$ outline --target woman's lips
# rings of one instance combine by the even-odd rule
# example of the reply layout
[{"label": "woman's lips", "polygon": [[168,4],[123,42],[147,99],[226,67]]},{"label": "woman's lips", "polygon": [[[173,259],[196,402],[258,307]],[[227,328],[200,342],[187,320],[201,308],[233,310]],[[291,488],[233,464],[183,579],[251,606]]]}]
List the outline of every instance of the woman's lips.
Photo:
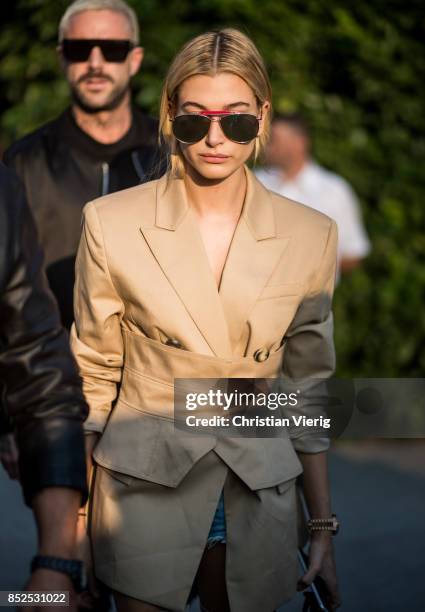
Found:
[{"label": "woman's lips", "polygon": [[216,154],[201,154],[202,159],[208,163],[218,164],[223,163],[229,158],[229,156]]}]

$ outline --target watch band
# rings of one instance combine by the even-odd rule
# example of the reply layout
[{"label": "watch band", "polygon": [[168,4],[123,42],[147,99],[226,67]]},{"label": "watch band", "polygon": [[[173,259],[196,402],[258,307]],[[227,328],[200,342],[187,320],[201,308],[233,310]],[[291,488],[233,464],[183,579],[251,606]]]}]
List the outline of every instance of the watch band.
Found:
[{"label": "watch band", "polygon": [[62,573],[68,575],[72,582],[76,591],[81,592],[83,588],[83,564],[81,560],[67,559],[45,555],[37,555],[32,559],[31,566],[31,573],[36,569],[46,569]]},{"label": "watch band", "polygon": [[336,516],[336,514],[332,514],[330,518],[325,518],[309,519],[307,522],[307,528],[310,533],[317,531],[328,531],[332,532],[332,535],[337,535],[340,525]]}]

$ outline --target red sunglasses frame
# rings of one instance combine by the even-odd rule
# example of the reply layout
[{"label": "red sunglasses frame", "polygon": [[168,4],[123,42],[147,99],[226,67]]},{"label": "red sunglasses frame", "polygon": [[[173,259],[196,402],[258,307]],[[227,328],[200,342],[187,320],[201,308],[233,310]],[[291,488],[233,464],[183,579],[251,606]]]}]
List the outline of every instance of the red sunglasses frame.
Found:
[{"label": "red sunglasses frame", "polygon": [[[215,116],[230,115],[243,114],[247,114],[251,115],[253,113],[247,113],[243,111],[236,111],[216,110],[199,110],[201,111],[196,111],[185,114],[194,115]],[[257,120],[262,120],[262,113],[260,113],[260,116],[256,116]],[[170,118],[170,120],[173,121],[175,117]]]}]

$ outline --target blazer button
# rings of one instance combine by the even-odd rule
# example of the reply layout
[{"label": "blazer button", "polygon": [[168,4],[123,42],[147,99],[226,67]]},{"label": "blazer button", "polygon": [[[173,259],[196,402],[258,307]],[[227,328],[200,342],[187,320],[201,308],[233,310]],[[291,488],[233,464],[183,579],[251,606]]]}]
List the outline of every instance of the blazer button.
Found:
[{"label": "blazer button", "polygon": [[180,341],[174,338],[167,338],[166,342],[165,343],[166,345],[175,347],[176,348],[181,348],[182,345],[181,345]]},{"label": "blazer button", "polygon": [[259,349],[255,351],[254,355],[254,359],[258,362],[263,362],[267,360],[269,356],[269,351],[266,349]]}]

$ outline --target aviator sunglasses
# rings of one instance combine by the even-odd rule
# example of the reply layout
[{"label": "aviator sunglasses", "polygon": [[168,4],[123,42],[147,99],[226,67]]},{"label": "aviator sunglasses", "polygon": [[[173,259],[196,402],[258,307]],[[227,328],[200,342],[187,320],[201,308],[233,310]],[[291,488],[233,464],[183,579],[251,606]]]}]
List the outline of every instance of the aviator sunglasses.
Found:
[{"label": "aviator sunglasses", "polygon": [[194,113],[179,115],[171,119],[173,124],[172,129],[173,133],[177,140],[185,144],[193,144],[203,139],[208,133],[211,121],[218,121],[225,136],[230,140],[239,144],[247,144],[257,137],[259,129],[259,118],[254,115],[240,112],[207,110]]},{"label": "aviator sunglasses", "polygon": [[135,44],[129,40],[113,39],[64,39],[61,44],[64,58],[70,63],[77,62],[83,62],[87,61],[94,47],[99,47],[106,62],[111,62],[120,63],[125,61],[129,52],[135,47]]}]

